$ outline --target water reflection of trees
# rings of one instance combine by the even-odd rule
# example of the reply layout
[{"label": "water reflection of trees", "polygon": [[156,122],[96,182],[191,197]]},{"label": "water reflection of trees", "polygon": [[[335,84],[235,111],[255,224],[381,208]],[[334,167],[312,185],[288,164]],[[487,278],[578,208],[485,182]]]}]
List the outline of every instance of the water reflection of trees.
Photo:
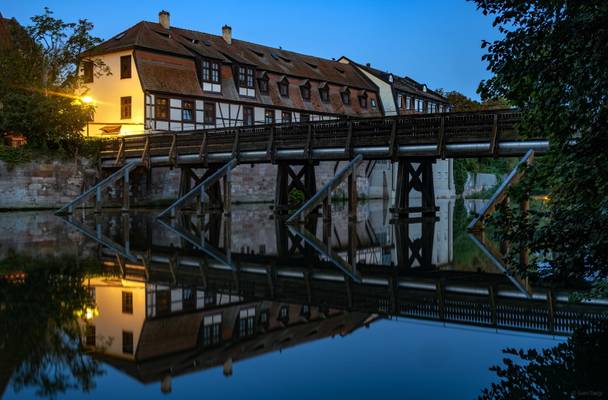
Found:
[{"label": "water reflection of trees", "polygon": [[541,350],[518,350],[511,348],[502,351],[510,357],[503,359],[503,365],[494,366],[489,369],[497,374],[498,382],[483,390],[480,399],[553,399],[606,398],[608,394],[608,380],[606,380],[606,360],[608,360],[608,323],[591,329],[579,328],[567,341],[552,348]]},{"label": "water reflection of trees", "polygon": [[19,391],[28,388],[34,388],[39,396],[54,397],[72,389],[90,391],[94,386],[94,378],[102,373],[99,363],[82,352],[80,329],[78,317],[86,307],[92,306],[90,295],[83,284],[86,272],[97,267],[94,261],[79,263],[69,258],[54,258],[39,260],[21,257],[12,257],[0,263],[0,353],[0,395],[12,378],[14,390]]}]

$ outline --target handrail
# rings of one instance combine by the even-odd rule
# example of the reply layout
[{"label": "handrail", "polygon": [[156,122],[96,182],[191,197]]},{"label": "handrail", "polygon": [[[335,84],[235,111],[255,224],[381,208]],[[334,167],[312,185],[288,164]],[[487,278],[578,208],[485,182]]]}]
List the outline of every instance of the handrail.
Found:
[{"label": "handrail", "polygon": [[300,221],[304,218],[326,198],[330,196],[332,191],[341,184],[344,179],[355,172],[357,167],[363,160],[363,156],[359,154],[354,158],[331,179],[325,183],[323,187],[287,219],[286,223],[292,223]]},{"label": "handrail", "polygon": [[160,213],[157,217],[157,219],[163,218],[166,214],[170,212],[174,214],[178,207],[179,207],[185,202],[198,194],[203,194],[209,186],[216,182],[224,175],[230,173],[232,169],[238,165],[238,162],[235,158],[227,163],[222,167],[216,171],[205,180],[198,184],[187,193],[178,199],[172,204]]},{"label": "handrail", "polygon": [[520,179],[524,172],[525,171],[519,171],[524,164],[530,165],[533,160],[534,154],[534,150],[530,149],[520,160],[507,177],[486,203],[476,218],[471,221],[467,228],[469,232],[479,229],[488,215],[493,212],[497,204],[503,200],[507,194],[506,189]]},{"label": "handrail", "polygon": [[128,172],[135,167],[141,163],[134,160],[128,162],[121,168],[109,176],[82,193],[73,200],[55,212],[56,216],[57,215],[63,214],[67,209],[69,213],[73,207],[80,202],[86,200],[95,192],[99,189],[101,189],[117,180],[126,172]]}]

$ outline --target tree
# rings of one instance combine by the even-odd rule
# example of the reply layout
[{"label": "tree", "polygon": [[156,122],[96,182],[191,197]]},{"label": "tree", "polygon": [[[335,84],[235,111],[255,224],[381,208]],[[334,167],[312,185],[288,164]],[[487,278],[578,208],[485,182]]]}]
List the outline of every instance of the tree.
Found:
[{"label": "tree", "polygon": [[540,183],[549,191],[550,200],[543,212],[532,210],[528,216],[512,209],[501,215],[500,226],[510,226],[504,233],[510,239],[514,255],[524,248],[531,250],[530,264],[523,265],[516,256],[511,258],[511,265],[519,271],[537,270],[538,265],[544,265],[556,279],[591,278],[599,282],[608,278],[608,196],[608,158],[605,152],[608,146],[608,55],[608,3],[604,0],[571,1],[565,0],[540,0],[525,2],[510,0],[473,0],[484,14],[494,16],[494,24],[502,34],[502,39],[481,44],[488,51],[483,57],[494,76],[480,85],[479,93],[486,98],[503,97],[523,111],[523,120],[518,129],[524,134],[547,137],[551,144],[549,154],[533,167],[514,193],[515,197],[523,196]]},{"label": "tree", "polygon": [[608,354],[608,327],[605,323],[589,327],[580,326],[568,341],[551,348],[540,351],[534,350],[518,350],[511,348],[502,351],[509,357],[503,359],[503,365],[497,365],[490,368],[499,378],[498,382],[492,383],[490,387],[483,390],[480,399],[560,399],[583,398],[604,398],[608,392],[608,385],[605,378],[604,368],[606,358]]},{"label": "tree", "polygon": [[[80,53],[102,40],[91,35],[93,25],[85,19],[75,23],[66,23],[59,19],[54,18],[50,10],[46,7],[44,15],[32,17],[33,25],[24,29],[14,20],[4,29],[0,31],[0,35],[8,36],[10,40],[2,41],[11,44],[0,46],[0,68],[3,72],[0,76],[0,102],[2,109],[0,116],[0,132],[15,131],[27,136],[29,144],[36,147],[47,146],[53,148],[61,146],[69,150],[82,138],[81,132],[92,111],[91,106],[79,103],[76,95],[82,89],[78,71]],[[108,67],[99,60],[95,60],[95,75],[110,74]]]}]

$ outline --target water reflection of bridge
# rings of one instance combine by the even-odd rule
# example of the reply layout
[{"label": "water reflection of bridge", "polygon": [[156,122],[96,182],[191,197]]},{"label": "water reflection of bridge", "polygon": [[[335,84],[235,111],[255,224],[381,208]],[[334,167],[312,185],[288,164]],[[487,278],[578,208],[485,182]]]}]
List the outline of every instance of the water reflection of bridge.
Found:
[{"label": "water reflection of bridge", "polygon": [[[231,374],[233,362],[298,344],[336,335],[345,335],[380,318],[408,318],[505,330],[560,335],[568,335],[574,326],[604,319],[607,304],[601,302],[574,304],[568,302],[570,290],[544,287],[525,288],[490,263],[460,271],[454,263],[451,215],[454,206],[448,202],[441,209],[441,217],[388,224],[390,216],[381,205],[360,206],[359,223],[339,226],[309,223],[306,227],[326,246],[320,255],[318,247],[277,220],[263,214],[234,209],[231,219],[209,216],[203,220],[183,216],[172,225],[164,225],[144,216],[105,214],[96,217],[92,224],[71,219],[72,224],[99,244],[98,254],[109,274],[91,278],[89,283],[94,290],[99,315],[87,322],[86,343],[96,348],[101,358],[143,382],[160,381],[162,390],[170,390],[172,376],[222,365],[226,374]],[[125,319],[125,303],[132,314]],[[340,211],[334,213],[334,221],[340,220]]]}]

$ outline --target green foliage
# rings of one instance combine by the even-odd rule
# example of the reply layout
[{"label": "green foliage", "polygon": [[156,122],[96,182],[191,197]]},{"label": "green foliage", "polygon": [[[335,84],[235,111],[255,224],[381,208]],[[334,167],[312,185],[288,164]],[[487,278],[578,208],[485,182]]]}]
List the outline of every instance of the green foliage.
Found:
[{"label": "green foliage", "polygon": [[295,207],[300,205],[304,202],[305,198],[305,196],[304,192],[296,188],[294,188],[289,192],[288,197],[288,202],[290,206],[291,207]]},{"label": "green foliage", "polygon": [[[479,91],[483,97],[503,97],[523,110],[523,120],[518,128],[523,134],[550,138],[551,149],[542,162],[534,166],[513,192],[514,197],[524,196],[540,185],[548,189],[550,197],[546,211],[531,211],[527,217],[517,210],[503,210],[502,217],[498,224],[519,248],[515,248],[511,264],[522,271],[535,270],[539,264],[548,267],[552,275],[563,279],[590,278],[600,281],[608,278],[608,201],[608,159],[605,152],[608,147],[608,71],[606,67],[608,58],[608,2],[601,0],[577,2],[563,0],[527,2],[474,0],[485,15],[494,15],[494,23],[503,35],[502,39],[481,45],[488,50],[484,57],[495,76],[481,84]],[[534,256],[528,265],[520,265],[515,255],[522,248],[529,248]]]},{"label": "green foliage", "polygon": [[28,387],[36,389],[37,396],[54,397],[74,388],[87,392],[94,387],[94,378],[102,373],[99,363],[84,353],[80,345],[81,329],[76,315],[87,307],[92,306],[91,298],[84,283],[88,273],[96,273],[101,269],[97,260],[78,260],[68,257],[37,259],[28,256],[12,255],[0,262],[0,269],[3,275],[9,273],[23,273],[24,279],[14,281],[0,277],[0,346],[2,353],[0,364],[4,373],[10,374],[14,390],[19,391]]},{"label": "green foliage", "polygon": [[[45,9],[45,14],[31,18],[34,24],[26,29],[14,22],[9,25],[10,45],[0,47],[0,132],[17,132],[25,135],[31,147],[70,150],[83,138],[81,133],[93,110],[91,106],[80,104],[77,94],[82,91],[78,74],[78,61],[83,50],[96,44],[102,40],[89,34],[94,25],[86,20],[81,20],[76,23],[67,23],[53,17],[51,10]],[[107,67],[98,61],[96,71],[97,75],[110,73]]]},{"label": "green foliage", "polygon": [[604,398],[608,390],[608,384],[605,378],[605,361],[608,356],[608,326],[602,324],[591,329],[580,327],[566,343],[561,343],[554,347],[540,351],[534,349],[528,350],[518,350],[511,348],[502,351],[508,357],[503,359],[503,365],[490,367],[491,371],[495,372],[499,379],[497,383],[492,383],[490,388],[483,389],[480,399],[561,399],[584,398]]}]

